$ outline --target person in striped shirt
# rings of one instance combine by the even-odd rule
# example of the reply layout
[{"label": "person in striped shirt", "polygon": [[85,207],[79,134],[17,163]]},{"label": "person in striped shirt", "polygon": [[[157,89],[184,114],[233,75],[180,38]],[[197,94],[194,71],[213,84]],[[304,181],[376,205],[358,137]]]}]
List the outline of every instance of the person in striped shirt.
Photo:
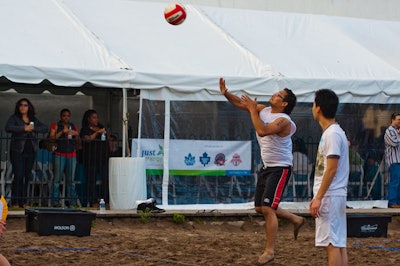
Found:
[{"label": "person in striped shirt", "polygon": [[391,116],[391,125],[386,129],[384,137],[385,145],[385,156],[386,162],[389,167],[390,180],[388,186],[388,204],[389,208],[400,208],[400,113],[393,113]]}]

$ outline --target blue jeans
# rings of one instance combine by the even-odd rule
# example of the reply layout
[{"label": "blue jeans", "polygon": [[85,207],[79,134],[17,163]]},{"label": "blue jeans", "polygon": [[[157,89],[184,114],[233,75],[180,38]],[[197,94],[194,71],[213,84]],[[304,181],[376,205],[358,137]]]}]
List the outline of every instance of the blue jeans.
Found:
[{"label": "blue jeans", "polygon": [[54,172],[55,172],[52,189],[53,204],[58,205],[60,196],[60,183],[63,177],[65,171],[65,193],[66,191],[65,199],[69,200],[71,205],[77,205],[77,196],[75,188],[75,178],[76,161],[76,157],[67,157],[58,155],[54,155]]},{"label": "blue jeans", "polygon": [[399,205],[400,205],[400,164],[398,163],[394,163],[396,164],[391,164],[389,169],[390,175],[390,180],[388,186],[388,205],[390,206],[394,204]]}]

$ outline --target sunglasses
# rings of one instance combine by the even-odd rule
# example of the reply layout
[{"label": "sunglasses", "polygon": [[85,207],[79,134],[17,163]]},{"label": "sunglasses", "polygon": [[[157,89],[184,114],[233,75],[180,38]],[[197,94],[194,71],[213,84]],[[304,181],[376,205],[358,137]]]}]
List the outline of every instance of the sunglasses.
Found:
[{"label": "sunglasses", "polygon": [[274,93],[274,95],[278,97],[279,97],[283,100],[286,98],[278,92]]},{"label": "sunglasses", "polygon": [[28,107],[30,105],[26,104],[19,104],[20,107]]}]

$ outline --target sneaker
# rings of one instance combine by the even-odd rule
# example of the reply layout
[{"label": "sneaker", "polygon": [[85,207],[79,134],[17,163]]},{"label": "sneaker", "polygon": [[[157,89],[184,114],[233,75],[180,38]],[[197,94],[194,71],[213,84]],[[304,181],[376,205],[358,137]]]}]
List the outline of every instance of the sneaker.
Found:
[{"label": "sneaker", "polygon": [[162,213],[166,211],[163,209],[161,209],[155,206],[156,203],[155,202],[149,203],[143,202],[145,203],[140,203],[137,207],[137,213],[147,212],[154,213]]},{"label": "sneaker", "polygon": [[147,203],[140,203],[139,205],[138,203],[137,209],[137,213],[146,212],[150,212],[150,210],[147,205],[149,204]]},{"label": "sneaker", "polygon": [[165,210],[157,207],[156,204],[156,202],[151,202],[153,203],[148,204],[151,211],[151,213],[161,213],[165,212]]}]

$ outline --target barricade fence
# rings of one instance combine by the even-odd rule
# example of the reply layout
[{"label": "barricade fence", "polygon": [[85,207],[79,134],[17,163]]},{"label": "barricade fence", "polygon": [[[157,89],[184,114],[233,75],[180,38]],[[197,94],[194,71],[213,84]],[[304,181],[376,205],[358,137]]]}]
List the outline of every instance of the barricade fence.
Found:
[{"label": "barricade fence", "polygon": [[[23,200],[30,206],[58,207],[63,206],[95,206],[102,197],[108,202],[109,197],[108,184],[108,173],[109,143],[107,139],[102,145],[93,146],[78,142],[76,146],[76,159],[66,158],[46,149],[45,143],[47,134],[37,136],[37,150],[32,168],[31,174],[23,185]],[[257,171],[262,167],[258,153],[253,153],[251,176],[182,176],[170,175],[168,187],[168,205],[194,204],[242,203],[253,201],[257,177]],[[348,192],[348,200],[381,199],[386,199],[388,174],[386,167],[380,167],[382,158],[378,158],[382,151],[368,150],[370,151],[350,151],[350,170]],[[295,163],[283,196],[283,201],[309,201],[313,195],[312,191],[314,176],[314,165],[318,144],[309,138],[304,140],[308,157],[307,161]],[[14,177],[10,153],[10,148],[11,135],[0,131],[1,171],[1,191],[11,206],[14,206],[17,199],[12,195],[13,190]],[[148,198],[153,198],[160,202],[162,198],[163,175],[148,173],[146,177]],[[258,145],[256,141],[252,141],[252,145]],[[101,140],[93,140],[99,144]]]},{"label": "barricade fence", "polygon": [[[39,134],[36,138],[37,148],[32,166],[22,178],[22,182],[17,184],[22,187],[16,186],[15,173],[10,149],[11,135],[3,132],[0,136],[1,164],[1,192],[5,197],[10,206],[17,207],[20,198],[26,206],[62,207],[67,206],[89,206],[96,205],[101,197],[108,201],[109,194],[108,189],[108,174],[109,140],[93,140],[89,142],[72,140],[65,141],[73,141],[76,148],[76,152],[66,153],[59,152],[55,146],[52,150],[48,144],[49,140],[46,134]],[[16,194],[17,189],[22,189],[22,196]]]}]

